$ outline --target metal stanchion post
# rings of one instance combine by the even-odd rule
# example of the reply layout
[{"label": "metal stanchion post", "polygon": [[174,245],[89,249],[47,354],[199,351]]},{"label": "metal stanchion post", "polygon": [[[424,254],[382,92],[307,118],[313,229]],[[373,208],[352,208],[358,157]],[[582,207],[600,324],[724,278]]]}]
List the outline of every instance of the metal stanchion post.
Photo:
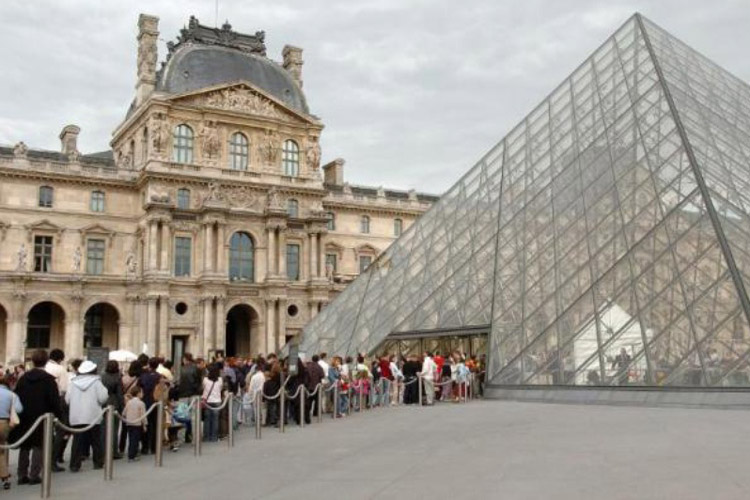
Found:
[{"label": "metal stanchion post", "polygon": [[234,420],[233,416],[234,406],[234,394],[230,392],[227,395],[228,399],[227,403],[228,415],[228,437],[227,435],[228,448],[232,448],[234,444]]},{"label": "metal stanchion post", "polygon": [[300,396],[299,424],[300,428],[304,428],[305,423],[306,407],[306,397],[305,399],[306,392],[306,388],[303,386],[299,386]]},{"label": "metal stanchion post", "polygon": [[363,403],[364,395],[363,391],[364,387],[363,381],[360,381],[359,388],[359,410],[360,414],[363,413]]},{"label": "metal stanchion post", "polygon": [[423,404],[422,392],[422,388],[423,384],[421,375],[417,375],[418,381],[418,396],[419,406],[421,407]]},{"label": "metal stanchion post", "polygon": [[262,411],[262,392],[258,391],[255,397],[255,406],[254,410],[255,418],[255,429],[256,439],[261,439],[261,433],[262,425],[261,427]]},{"label": "metal stanchion post", "polygon": [[401,392],[402,384],[400,380],[396,379],[393,381],[397,384],[396,389],[397,389],[396,394],[396,405],[399,405],[401,400]]},{"label": "metal stanchion post", "polygon": [[163,403],[160,401],[156,403],[157,407],[155,411],[157,410],[155,436],[156,441],[155,458],[155,467],[162,467],[163,430],[164,426],[164,412]]},{"label": "metal stanchion post", "polygon": [[323,384],[318,384],[318,424],[323,423]]},{"label": "metal stanchion post", "polygon": [[[44,418],[43,427],[43,464],[42,473],[41,494],[41,498],[49,498],[51,490],[51,484],[53,457],[53,445],[54,415],[51,413],[47,413]],[[9,450],[6,450],[6,456],[9,455]]]},{"label": "metal stanchion post", "polygon": [[114,407],[110,405],[106,407],[105,418],[105,456],[104,473],[105,481],[113,479],[113,471],[114,441],[113,437],[114,429]]},{"label": "metal stanchion post", "polygon": [[285,401],[286,391],[285,387],[285,383],[282,377],[282,384],[280,392],[280,408],[279,412],[280,414],[279,429],[282,434],[284,432],[286,415]]},{"label": "metal stanchion post", "polygon": [[201,455],[202,429],[200,399],[201,398],[195,395],[193,402],[193,420],[192,429],[194,450],[194,454],[196,457]]},{"label": "metal stanchion post", "polygon": [[338,414],[339,398],[339,390],[338,381],[336,381],[335,384],[334,388],[333,401],[333,409],[332,414],[334,419],[336,418]]}]

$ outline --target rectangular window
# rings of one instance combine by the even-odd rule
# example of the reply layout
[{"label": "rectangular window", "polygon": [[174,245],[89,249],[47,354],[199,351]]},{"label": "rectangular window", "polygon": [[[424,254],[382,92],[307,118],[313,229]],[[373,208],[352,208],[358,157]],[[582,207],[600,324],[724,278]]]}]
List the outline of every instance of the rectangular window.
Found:
[{"label": "rectangular window", "polygon": [[48,349],[50,345],[52,318],[52,303],[48,302],[44,302],[33,307],[33,313],[29,315],[29,321],[27,327],[26,347],[29,349]]},{"label": "rectangular window", "polygon": [[191,270],[191,252],[192,240],[188,237],[175,237],[175,244],[174,269],[174,275],[179,277],[190,276]]},{"label": "rectangular window", "polygon": [[287,276],[289,280],[295,281],[299,280],[299,275],[300,263],[299,259],[300,253],[300,246],[296,244],[288,244],[286,248],[287,252]]},{"label": "rectangular window", "polygon": [[337,254],[326,254],[326,273],[331,272],[336,273],[337,271]]},{"label": "rectangular window", "polygon": [[42,186],[39,190],[39,198],[38,203],[39,207],[49,208],[53,206],[53,194],[54,192],[52,187],[46,186]]},{"label": "rectangular window", "polygon": [[186,189],[178,189],[177,194],[177,207],[180,209],[190,209],[190,191]]},{"label": "rectangular window", "polygon": [[332,212],[327,212],[327,229],[330,231],[335,231],[335,214]]},{"label": "rectangular window", "polygon": [[360,256],[359,262],[360,266],[360,274],[365,272],[367,268],[371,265],[372,261],[372,257],[370,256],[366,256],[362,255],[364,256]]},{"label": "rectangular window", "polygon": [[51,236],[35,236],[34,241],[34,272],[40,272],[47,273],[51,272],[53,237]]},{"label": "rectangular window", "polygon": [[104,212],[105,196],[104,192],[98,191],[94,191],[91,193],[90,206],[91,211],[96,212]]},{"label": "rectangular window", "polygon": [[86,270],[88,274],[99,275],[103,274],[104,266],[105,241],[100,239],[91,239],[87,241],[87,253]]},{"label": "rectangular window", "polygon": [[394,222],[394,236],[397,237],[401,235],[403,227],[403,223],[401,219],[395,219]]}]

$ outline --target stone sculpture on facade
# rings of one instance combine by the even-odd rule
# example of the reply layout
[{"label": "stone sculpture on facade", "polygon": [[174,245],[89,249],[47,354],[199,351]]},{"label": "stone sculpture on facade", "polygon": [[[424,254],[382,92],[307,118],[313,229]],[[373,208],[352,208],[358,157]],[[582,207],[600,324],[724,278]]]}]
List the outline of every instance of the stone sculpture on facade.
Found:
[{"label": "stone sculpture on facade", "polygon": [[278,209],[283,208],[279,195],[278,191],[276,187],[273,187],[268,191],[266,203],[267,208],[272,209]]},{"label": "stone sculpture on facade", "polygon": [[321,149],[319,144],[316,139],[313,139],[312,145],[307,148],[306,155],[307,164],[310,168],[317,171],[320,165],[321,155]]},{"label": "stone sculpture on facade", "polygon": [[213,159],[217,157],[220,148],[220,144],[216,125],[216,121],[206,121],[203,125],[201,132],[203,153],[205,158],[209,159]]},{"label": "stone sculpture on facade", "polygon": [[24,158],[27,156],[28,148],[24,142],[20,140],[14,147],[14,151],[13,149],[14,156],[20,158]]},{"label": "stone sculpture on facade", "polygon": [[210,181],[208,185],[208,190],[206,194],[203,199],[203,204],[220,203],[225,202],[226,198],[222,190],[221,184],[217,181]]},{"label": "stone sculpture on facade", "polygon": [[73,264],[72,268],[74,273],[80,273],[81,269],[82,256],[82,252],[80,247],[77,247],[74,253],[73,258]]},{"label": "stone sculpture on facade", "polygon": [[276,118],[283,117],[277,109],[273,102],[245,88],[236,87],[224,89],[209,93],[204,97],[197,99],[197,104],[220,109],[223,109]]},{"label": "stone sculpture on facade", "polygon": [[134,278],[137,270],[137,260],[134,252],[130,251],[126,258],[126,275]]},{"label": "stone sculpture on facade", "polygon": [[22,243],[18,251],[17,256],[17,271],[27,271],[27,252],[25,244]]},{"label": "stone sculpture on facade", "polygon": [[163,113],[157,113],[151,116],[149,129],[151,134],[151,143],[154,152],[161,152],[166,151],[168,144],[171,131],[170,126]]},{"label": "stone sculpture on facade", "polygon": [[278,135],[275,131],[267,130],[266,129],[264,141],[259,147],[262,158],[267,165],[274,165],[278,158],[279,149],[278,146]]}]

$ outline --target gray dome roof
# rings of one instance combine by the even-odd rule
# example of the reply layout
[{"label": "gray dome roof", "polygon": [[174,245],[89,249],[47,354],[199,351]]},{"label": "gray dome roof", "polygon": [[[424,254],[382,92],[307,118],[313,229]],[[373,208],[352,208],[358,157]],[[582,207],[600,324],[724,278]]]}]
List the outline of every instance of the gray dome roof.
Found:
[{"label": "gray dome roof", "polygon": [[178,94],[227,83],[246,80],[283,102],[292,109],[305,114],[310,114],[303,92],[290,74],[278,64],[263,56],[232,48],[213,45],[183,44],[176,49],[160,72],[156,90],[174,94]]}]

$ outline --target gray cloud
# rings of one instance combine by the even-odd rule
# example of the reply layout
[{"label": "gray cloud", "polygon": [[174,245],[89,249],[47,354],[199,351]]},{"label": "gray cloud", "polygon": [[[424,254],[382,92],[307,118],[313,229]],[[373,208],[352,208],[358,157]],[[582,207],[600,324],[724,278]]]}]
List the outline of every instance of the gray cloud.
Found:
[{"label": "gray cloud", "polygon": [[[264,0],[255,2],[219,0],[219,25],[226,19],[239,31],[266,30],[270,56],[279,60],[282,46],[287,42],[305,48],[304,87],[311,109],[327,124],[323,136],[324,160],[345,157],[349,182],[442,192],[508,131],[636,10],[744,79],[750,78],[746,47],[750,46],[750,11],[744,1],[665,0],[661,1],[534,0],[521,2],[422,0]],[[162,58],[166,41],[174,39],[192,13],[207,25],[214,22],[213,3],[205,0],[106,2],[94,0],[4,0],[0,28],[0,58],[4,66],[0,82],[0,143],[11,144],[21,140],[34,147],[58,149],[57,135],[64,124],[75,123],[82,127],[81,146],[86,153],[106,149],[113,129],[121,121],[134,93],[137,14],[144,11],[161,17]]]}]

